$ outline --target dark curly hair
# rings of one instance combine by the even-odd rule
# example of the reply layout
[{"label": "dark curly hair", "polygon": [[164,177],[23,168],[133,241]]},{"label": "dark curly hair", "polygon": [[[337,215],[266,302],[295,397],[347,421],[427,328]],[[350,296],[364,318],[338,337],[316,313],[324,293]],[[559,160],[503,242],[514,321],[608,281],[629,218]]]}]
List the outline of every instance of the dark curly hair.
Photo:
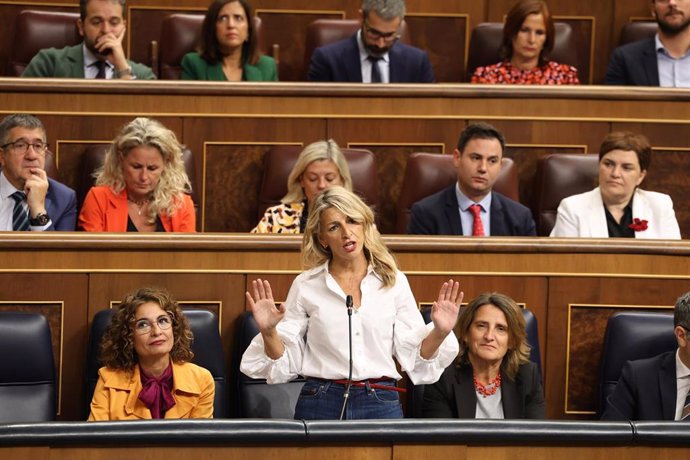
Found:
[{"label": "dark curly hair", "polygon": [[154,287],[145,287],[127,295],[118,306],[109,326],[103,335],[100,347],[100,359],[103,365],[109,368],[128,371],[132,371],[138,362],[138,357],[134,347],[134,332],[133,328],[136,312],[139,306],[151,302],[157,304],[170,315],[173,321],[173,345],[170,355],[174,363],[189,362],[194,357],[191,347],[193,336],[187,320],[177,302],[166,289]]}]

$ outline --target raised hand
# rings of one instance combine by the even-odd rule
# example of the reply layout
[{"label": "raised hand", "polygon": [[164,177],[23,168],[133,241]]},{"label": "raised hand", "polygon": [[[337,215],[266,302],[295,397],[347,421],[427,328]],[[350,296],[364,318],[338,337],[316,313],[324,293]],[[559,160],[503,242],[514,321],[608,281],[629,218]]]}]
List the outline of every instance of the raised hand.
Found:
[{"label": "raised hand", "polygon": [[273,334],[277,325],[285,315],[285,308],[284,304],[280,304],[280,306],[276,308],[269,282],[266,280],[257,279],[252,281],[252,287],[253,295],[247,291],[246,296],[251,311],[259,329],[262,334]]},{"label": "raised hand", "polygon": [[27,203],[32,217],[35,217],[38,213],[46,212],[45,199],[49,188],[49,184],[46,173],[43,169],[35,167],[37,168],[30,168],[31,176],[25,181],[24,191],[26,194]]},{"label": "raised hand", "polygon": [[446,334],[450,333],[454,328],[458,318],[459,306],[464,296],[463,292],[459,291],[459,283],[451,280],[444,282],[440,290],[438,298],[433,304],[431,314],[432,321],[436,329],[440,332]]}]

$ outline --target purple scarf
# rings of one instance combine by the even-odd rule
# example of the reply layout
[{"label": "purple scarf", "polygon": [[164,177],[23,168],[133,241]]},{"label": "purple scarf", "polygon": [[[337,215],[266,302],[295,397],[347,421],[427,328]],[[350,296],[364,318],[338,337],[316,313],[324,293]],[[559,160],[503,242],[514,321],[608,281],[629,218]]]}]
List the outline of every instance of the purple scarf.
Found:
[{"label": "purple scarf", "polygon": [[140,367],[140,372],[142,389],[138,397],[146,406],[150,411],[153,419],[159,419],[163,418],[168,409],[175,405],[175,401],[172,395],[173,376],[172,371],[172,365],[171,363],[159,378],[147,375]]}]

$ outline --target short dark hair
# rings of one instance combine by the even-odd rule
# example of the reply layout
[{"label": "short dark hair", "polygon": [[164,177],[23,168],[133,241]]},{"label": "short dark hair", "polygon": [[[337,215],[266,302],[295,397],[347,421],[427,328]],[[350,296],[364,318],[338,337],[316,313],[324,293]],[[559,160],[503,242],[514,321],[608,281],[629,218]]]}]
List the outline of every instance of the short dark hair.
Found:
[{"label": "short dark hair", "polygon": [[457,148],[461,154],[462,154],[468,142],[474,139],[496,139],[500,144],[502,154],[505,149],[505,141],[504,137],[500,131],[488,123],[479,122],[479,123],[470,124],[461,132],[457,147]]},{"label": "short dark hair", "polygon": [[362,10],[365,17],[368,17],[368,13],[372,11],[376,13],[382,20],[389,21],[398,18],[403,18],[406,12],[405,1],[403,0],[362,0]]},{"label": "short dark hair", "polygon": [[674,327],[681,326],[685,328],[690,329],[690,292],[686,292],[677,299],[675,303],[674,312]]},{"label": "short dark hair", "polygon": [[[80,5],[79,3],[80,11],[80,18],[82,21],[85,20],[86,16],[86,12],[87,4],[92,0],[80,0]],[[126,0],[107,0],[113,3],[114,3],[118,4],[122,6],[123,13],[123,17],[125,16],[126,8]]]},{"label": "short dark hair", "polygon": [[210,64],[214,64],[222,62],[224,56],[220,48],[216,31],[216,25],[219,15],[221,9],[227,4],[238,2],[244,10],[247,19],[248,33],[247,41],[243,43],[242,48],[241,62],[243,66],[247,64],[256,65],[261,55],[258,44],[258,39],[255,28],[252,7],[246,0],[215,0],[209,6],[203,22],[199,44],[198,51],[204,60]]},{"label": "short dark hair", "polygon": [[171,316],[173,323],[173,345],[170,356],[174,363],[190,362],[194,355],[191,348],[193,336],[187,320],[177,302],[166,289],[154,287],[145,287],[127,295],[118,306],[109,326],[104,333],[100,346],[100,359],[104,366],[113,369],[128,371],[132,371],[138,362],[138,358],[134,346],[134,332],[133,327],[138,307],[149,302],[156,303]]},{"label": "short dark hair", "polygon": [[29,129],[40,129],[43,133],[43,140],[46,141],[46,133],[43,123],[36,117],[29,114],[12,114],[4,118],[0,124],[0,145],[6,145],[9,141],[9,134],[12,129],[18,127]]},{"label": "short dark hair", "polygon": [[599,151],[599,161],[601,161],[606,154],[613,150],[632,151],[636,153],[641,170],[645,171],[650,167],[652,150],[650,143],[647,137],[643,135],[626,131],[609,133],[603,141]]},{"label": "short dark hair", "polygon": [[548,55],[553,49],[555,38],[555,31],[552,17],[545,2],[541,0],[520,0],[508,12],[504,26],[503,33],[503,40],[501,50],[501,56],[505,59],[511,59],[513,51],[512,46],[513,40],[520,30],[527,16],[534,14],[540,14],[543,16],[546,32],[546,37],[543,48],[539,57],[539,65],[542,66],[548,62]]}]

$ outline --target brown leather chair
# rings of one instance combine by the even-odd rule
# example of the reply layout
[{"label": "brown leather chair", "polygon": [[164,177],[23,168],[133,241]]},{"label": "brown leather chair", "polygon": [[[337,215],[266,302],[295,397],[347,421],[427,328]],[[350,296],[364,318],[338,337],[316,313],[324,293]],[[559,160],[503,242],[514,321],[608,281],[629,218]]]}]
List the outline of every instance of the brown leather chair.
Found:
[{"label": "brown leather chair", "polygon": [[[159,79],[179,79],[182,71],[181,62],[185,54],[196,50],[205,14],[176,13],[166,16],[162,22],[159,49],[159,64],[160,68]],[[259,48],[264,49],[261,45],[261,19],[254,16],[254,29],[259,41]]]},{"label": "brown leather chair", "polygon": [[[80,209],[86,195],[91,187],[95,185],[95,181],[94,172],[104,164],[106,153],[111,144],[93,144],[86,148],[82,156],[80,166],[80,171],[75,190],[77,195],[77,203]],[[183,151],[183,160],[186,172],[192,185],[192,192],[191,196],[196,208],[198,209],[198,205],[196,181],[194,160],[191,151],[185,148]]]},{"label": "brown leather chair", "polygon": [[558,207],[562,199],[591,190],[596,187],[598,175],[598,154],[552,154],[541,157],[538,162],[535,180],[535,197],[532,210],[536,223],[538,236],[548,236],[555,224]]},{"label": "brown leather chair", "polygon": [[[405,235],[410,219],[412,205],[424,198],[442,190],[457,181],[457,174],[452,155],[429,153],[412,153],[408,160],[399,198],[397,212],[397,221],[396,232]],[[492,189],[518,202],[519,194],[519,182],[517,168],[512,159],[503,157],[501,171]]]},{"label": "brown leather chair", "polygon": [[[318,19],[309,24],[307,28],[306,34],[304,66],[304,81],[307,81],[307,75],[310,64],[311,56],[316,48],[350,37],[355,34],[361,26],[360,20],[352,19]],[[401,34],[400,41],[406,44],[410,44],[410,34],[404,19],[401,24],[400,33]]]},{"label": "brown leather chair", "polygon": [[625,45],[625,44],[641,40],[654,37],[658,30],[657,22],[653,21],[636,21],[625,24],[622,30],[619,42],[619,46]]},{"label": "brown leather chair", "polygon": [[[304,147],[279,145],[281,146],[274,146],[266,152],[264,159],[264,172],[260,191],[257,218],[261,218],[268,207],[279,204],[281,199],[287,192],[287,179],[299,156]],[[342,151],[348,163],[353,182],[353,189],[361,198],[375,210],[378,206],[379,200],[378,179],[375,161],[373,153],[367,150],[342,148]]]},{"label": "brown leather chair", "polygon": [[[503,23],[480,23],[473,29],[469,44],[467,68],[467,78],[469,82],[477,67],[496,64],[501,61],[500,50],[503,38]],[[577,37],[569,24],[561,22],[555,22],[555,40],[553,49],[549,55],[549,59],[561,63],[578,67],[579,59],[577,52]]]},{"label": "brown leather chair", "polygon": [[41,49],[53,47],[58,48],[75,45],[82,41],[77,29],[78,13],[29,10],[21,10],[16,18],[15,31],[10,48],[10,71],[12,76],[20,76],[30,61]]}]

